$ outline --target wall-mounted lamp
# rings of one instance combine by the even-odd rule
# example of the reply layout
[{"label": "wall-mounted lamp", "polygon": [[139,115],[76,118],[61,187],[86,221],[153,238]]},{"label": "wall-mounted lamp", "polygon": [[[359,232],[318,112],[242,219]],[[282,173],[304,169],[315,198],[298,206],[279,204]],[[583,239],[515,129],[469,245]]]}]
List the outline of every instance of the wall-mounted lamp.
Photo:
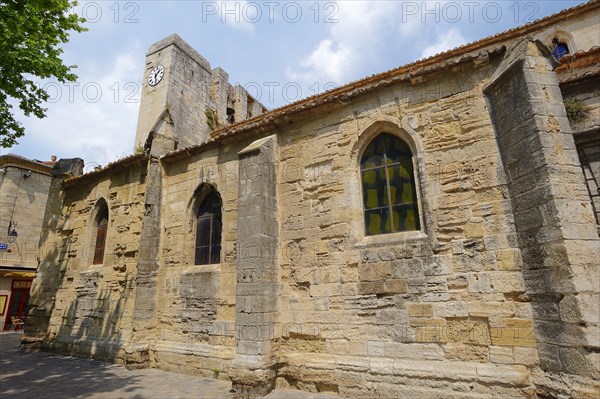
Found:
[{"label": "wall-mounted lamp", "polygon": [[21,181],[22,179],[26,179],[32,175],[32,170],[28,170],[20,174],[14,199],[12,209],[10,216],[10,220],[7,231],[7,240],[9,243],[13,243],[18,239],[18,234],[16,230],[17,224],[13,219],[16,203],[18,198]]},{"label": "wall-mounted lamp", "polygon": [[11,220],[9,224],[7,234],[7,238],[9,243],[14,243],[17,239],[18,238],[18,234],[16,230],[17,224],[17,223]]}]

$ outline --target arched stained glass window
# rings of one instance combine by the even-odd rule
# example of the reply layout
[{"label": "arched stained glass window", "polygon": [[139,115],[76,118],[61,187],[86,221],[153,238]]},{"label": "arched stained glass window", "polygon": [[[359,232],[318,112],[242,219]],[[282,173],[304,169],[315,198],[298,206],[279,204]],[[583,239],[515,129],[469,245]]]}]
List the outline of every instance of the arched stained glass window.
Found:
[{"label": "arched stained glass window", "polygon": [[98,209],[94,224],[96,234],[93,265],[103,264],[107,233],[108,221],[108,207],[105,201],[100,201],[98,204]]},{"label": "arched stained glass window", "polygon": [[196,216],[196,234],[195,257],[195,264],[200,265],[220,263],[221,242],[222,220],[222,212],[221,210],[222,204],[218,194],[214,191],[210,191],[205,197],[199,207]]},{"label": "arched stained glass window", "polygon": [[420,230],[420,225],[412,156],[412,152],[405,142],[393,135],[386,133],[381,133],[367,147],[361,159],[361,176],[362,182],[365,225],[365,235],[373,235],[416,230]]}]

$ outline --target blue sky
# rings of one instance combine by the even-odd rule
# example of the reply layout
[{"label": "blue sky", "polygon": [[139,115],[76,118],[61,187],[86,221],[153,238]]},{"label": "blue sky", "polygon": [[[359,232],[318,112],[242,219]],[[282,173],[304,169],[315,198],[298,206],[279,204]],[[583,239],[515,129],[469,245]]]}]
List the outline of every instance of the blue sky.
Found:
[{"label": "blue sky", "polygon": [[447,50],[549,15],[584,2],[580,1],[301,1],[206,1],[186,0],[164,1],[81,1],[73,11],[87,19],[87,33],[72,34],[70,42],[64,46],[63,58],[68,65],[77,65],[78,83],[67,85],[51,81],[41,82],[50,93],[46,119],[27,118],[17,114],[27,133],[14,148],[1,150],[45,161],[55,154],[60,158],[80,157],[85,160],[88,170],[131,154],[133,150],[145,53],[151,44],[173,33],[177,33],[208,60],[212,67],[221,67],[229,73],[231,83],[241,83],[265,105],[271,109],[313,94]]}]

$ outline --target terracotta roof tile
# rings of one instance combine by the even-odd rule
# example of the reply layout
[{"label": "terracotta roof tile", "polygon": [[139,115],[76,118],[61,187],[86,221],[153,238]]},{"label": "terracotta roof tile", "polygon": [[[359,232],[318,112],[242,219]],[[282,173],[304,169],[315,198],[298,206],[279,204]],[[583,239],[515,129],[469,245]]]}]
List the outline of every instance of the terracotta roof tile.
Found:
[{"label": "terracotta roof tile", "polygon": [[579,51],[573,54],[560,58],[561,65],[555,69],[560,83],[570,82],[586,78],[588,77],[600,75],[600,46],[595,46],[587,51]]},{"label": "terracotta roof tile", "polygon": [[141,164],[143,162],[148,160],[148,156],[145,154],[133,154],[108,164],[104,167],[84,174],[83,175],[66,179],[62,184],[66,187],[71,186],[78,183],[91,181],[99,177],[105,176],[112,172]]}]

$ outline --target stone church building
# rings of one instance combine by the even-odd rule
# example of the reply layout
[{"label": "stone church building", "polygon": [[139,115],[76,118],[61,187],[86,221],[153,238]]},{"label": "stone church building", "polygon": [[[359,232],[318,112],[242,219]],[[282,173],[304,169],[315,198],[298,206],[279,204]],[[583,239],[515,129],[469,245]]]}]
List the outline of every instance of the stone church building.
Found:
[{"label": "stone church building", "polygon": [[255,397],[283,387],[357,398],[594,398],[600,390],[600,264],[598,227],[600,160],[600,84],[599,1],[592,1],[535,22],[269,111],[241,87],[228,84],[228,74],[211,64],[175,34],[151,46],[147,55],[134,154],[86,175],[54,174],[40,242],[41,251],[23,343],[28,347],[108,360],[136,368],[151,367],[230,380],[236,397]]}]

